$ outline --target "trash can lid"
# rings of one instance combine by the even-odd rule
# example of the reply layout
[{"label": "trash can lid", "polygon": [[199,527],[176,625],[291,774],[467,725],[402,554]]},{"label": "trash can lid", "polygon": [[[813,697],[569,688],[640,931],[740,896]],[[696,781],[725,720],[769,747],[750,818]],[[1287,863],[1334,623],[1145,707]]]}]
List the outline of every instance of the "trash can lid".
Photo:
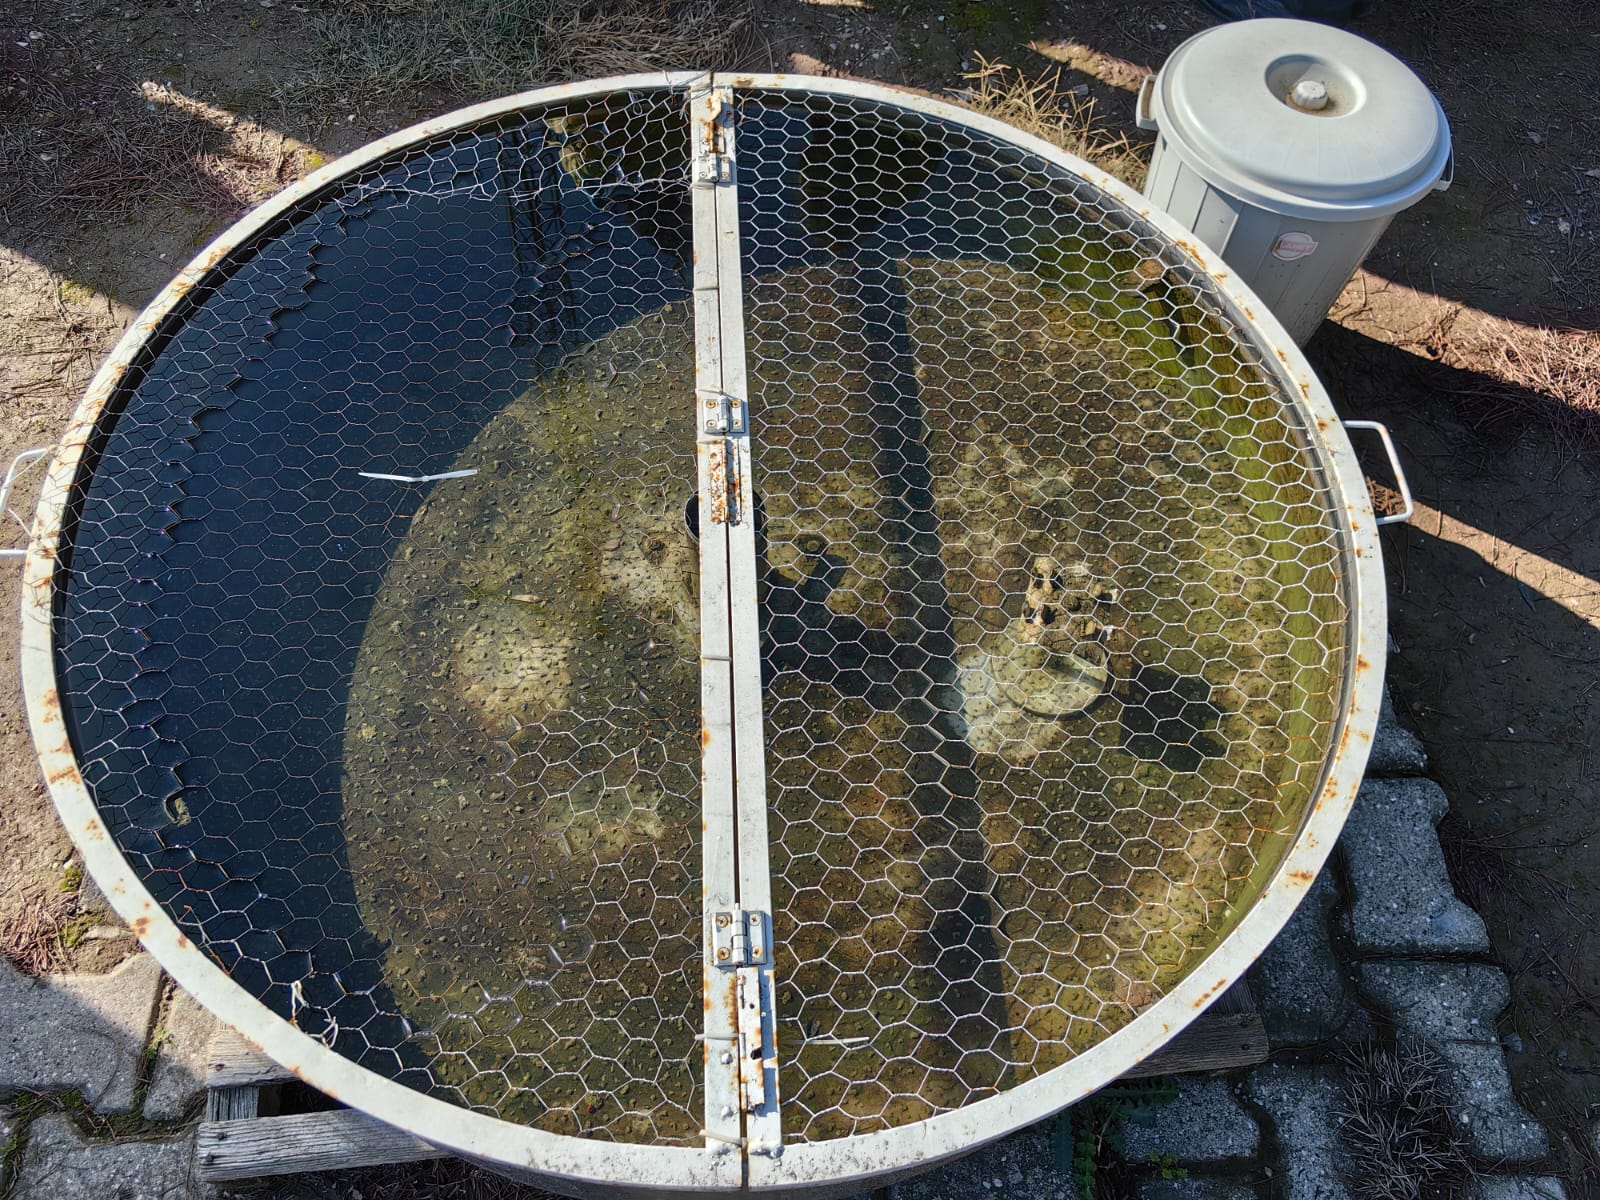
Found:
[{"label": "trash can lid", "polygon": [[1155,122],[1171,144],[1209,183],[1266,209],[1333,220],[1355,220],[1399,211],[1442,183],[1450,161],[1450,132],[1444,112],[1422,81],[1399,59],[1371,42],[1343,30],[1311,22],[1286,19],[1257,19],[1213,27],[1180,44],[1160,70],[1155,99]]}]

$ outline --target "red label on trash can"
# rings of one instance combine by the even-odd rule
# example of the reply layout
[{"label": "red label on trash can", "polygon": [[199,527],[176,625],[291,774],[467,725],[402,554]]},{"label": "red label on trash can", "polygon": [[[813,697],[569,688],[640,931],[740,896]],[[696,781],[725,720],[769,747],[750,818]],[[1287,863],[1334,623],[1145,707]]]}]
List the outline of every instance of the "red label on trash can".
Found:
[{"label": "red label on trash can", "polygon": [[1273,256],[1284,261],[1294,261],[1308,257],[1318,249],[1319,243],[1308,234],[1303,232],[1286,232],[1278,237],[1272,248]]}]

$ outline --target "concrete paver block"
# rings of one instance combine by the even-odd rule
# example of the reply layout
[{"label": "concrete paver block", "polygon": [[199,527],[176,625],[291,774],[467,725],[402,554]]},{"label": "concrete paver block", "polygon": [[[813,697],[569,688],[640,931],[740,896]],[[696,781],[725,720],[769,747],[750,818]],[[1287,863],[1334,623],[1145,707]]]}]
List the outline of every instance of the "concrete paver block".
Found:
[{"label": "concrete paver block", "polygon": [[1239,1180],[1204,1176],[1193,1176],[1179,1179],[1149,1179],[1140,1181],[1137,1192],[1139,1200],[1260,1200],[1257,1191],[1247,1183]]},{"label": "concrete paver block", "polygon": [[1428,759],[1417,735],[1400,724],[1395,711],[1389,689],[1385,686],[1381,703],[1380,714],[1367,766],[1367,775],[1374,778],[1420,775],[1426,770]]},{"label": "concrete paver block", "polygon": [[1510,1001],[1509,985],[1503,972],[1489,965],[1465,963],[1371,962],[1357,968],[1362,991],[1399,1028],[1400,1036],[1417,1039],[1439,1058],[1447,1075],[1443,1085],[1475,1154],[1492,1163],[1527,1164],[1549,1154],[1548,1136],[1542,1125],[1516,1101],[1497,1030],[1497,1018]]},{"label": "concrete paver block", "polygon": [[24,976],[8,963],[0,962],[0,1092],[77,1090],[98,1113],[126,1113],[132,1109],[139,1064],[159,995],[162,971],[149,953],[140,953],[105,975]]},{"label": "concrete paver block", "polygon": [[1274,1166],[1274,1195],[1286,1200],[1348,1200],[1349,1194],[1343,1182],[1346,1163],[1335,1133],[1337,1122],[1335,1114],[1341,1091],[1331,1072],[1323,1069],[1269,1063],[1253,1070],[1244,1080],[1244,1096],[1265,1111],[1276,1135],[1279,1161]]},{"label": "concrete paver block", "polygon": [[212,1014],[181,989],[174,989],[155,1034],[159,1047],[150,1087],[145,1096],[143,1115],[150,1120],[178,1120],[185,1116],[191,1104],[205,1090],[206,1072],[203,1056],[218,1022]]},{"label": "concrete paver block", "polygon": [[1473,1192],[1475,1200],[1567,1200],[1567,1190],[1561,1181],[1554,1177],[1512,1176],[1484,1176],[1475,1181]]},{"label": "concrete paver block", "polygon": [[893,1185],[890,1193],[894,1200],[972,1200],[976,1197],[992,1196],[1009,1200],[1080,1200],[1077,1188],[1068,1174],[1057,1169],[1050,1145],[1050,1122],[1045,1122],[997,1141],[960,1160],[914,1179]]},{"label": "concrete paver block", "polygon": [[195,1138],[191,1132],[179,1138],[159,1141],[104,1141],[87,1138],[62,1114],[52,1113],[36,1119],[30,1126],[16,1185],[18,1200],[205,1200],[216,1192],[195,1180],[191,1171]]},{"label": "concrete paver block", "polygon": [[1465,955],[1489,952],[1490,941],[1482,918],[1455,895],[1434,827],[1449,809],[1448,798],[1439,786],[1429,779],[1373,780],[1364,781],[1339,843],[1352,891],[1348,928],[1352,942],[1359,952],[1386,955],[1427,954]]},{"label": "concrete paver block", "polygon": [[1253,966],[1248,976],[1250,991],[1273,1046],[1306,1045],[1327,1041],[1345,1029],[1356,1013],[1334,953],[1331,938],[1332,911],[1338,900],[1338,889],[1329,870],[1322,871],[1287,924]]},{"label": "concrete paver block", "polygon": [[1200,1165],[1223,1162],[1230,1159],[1255,1157],[1260,1147],[1260,1131],[1253,1117],[1245,1110],[1224,1081],[1185,1075],[1175,1080],[1179,1095],[1172,1101],[1151,1106],[1146,1123],[1125,1122],[1122,1131],[1124,1155],[1130,1163]]}]

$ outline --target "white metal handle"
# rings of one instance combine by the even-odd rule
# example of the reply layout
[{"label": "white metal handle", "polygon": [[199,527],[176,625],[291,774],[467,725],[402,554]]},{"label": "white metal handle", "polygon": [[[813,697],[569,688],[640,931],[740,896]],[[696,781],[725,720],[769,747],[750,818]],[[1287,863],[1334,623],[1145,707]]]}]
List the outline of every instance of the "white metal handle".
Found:
[{"label": "white metal handle", "polygon": [[1141,84],[1136,103],[1136,124],[1141,130],[1154,131],[1158,129],[1158,123],[1153,113],[1152,104],[1155,85],[1159,74],[1152,74],[1145,77]]},{"label": "white metal handle", "polygon": [[1369,420],[1351,420],[1343,422],[1346,430],[1371,430],[1378,434],[1389,460],[1404,506],[1400,513],[1376,517],[1376,524],[1380,526],[1408,522],[1415,514],[1415,505],[1408,481],[1398,457],[1397,451],[1388,429],[1383,423]]},{"label": "white metal handle", "polygon": [[[33,463],[43,458],[50,452],[48,448],[33,448],[21,452],[15,457],[0,484],[0,517],[10,512],[9,503],[11,494],[15,484],[25,470]],[[0,558],[25,558],[27,553],[26,547],[2,547],[0,551]],[[15,517],[26,536],[28,527],[21,517]]]},{"label": "white metal handle", "polygon": [[1453,182],[1455,167],[1455,157],[1453,147],[1447,157],[1447,161],[1440,177],[1434,184],[1434,190],[1443,191],[1448,189]]}]

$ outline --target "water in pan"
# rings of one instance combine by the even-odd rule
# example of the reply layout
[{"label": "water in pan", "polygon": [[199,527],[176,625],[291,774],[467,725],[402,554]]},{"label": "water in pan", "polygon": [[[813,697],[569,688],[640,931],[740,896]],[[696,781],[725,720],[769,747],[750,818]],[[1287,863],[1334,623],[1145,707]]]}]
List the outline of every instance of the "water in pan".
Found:
[{"label": "water in pan", "polygon": [[460,456],[480,473],[439,490],[416,518],[379,591],[353,676],[345,739],[345,824],[351,869],[367,927],[387,943],[386,977],[438,1082],[469,1104],[554,1131],[653,1141],[685,1139],[698,1132],[700,1010],[698,552],[684,525],[684,498],[693,489],[691,307],[679,302],[611,333],[513,402]]},{"label": "water in pan", "polygon": [[[426,1092],[531,1119],[532,1059],[507,1064],[506,1023],[555,1011],[554,1034],[567,1033],[562,990],[580,968],[592,981],[596,1020],[624,1002],[613,989],[616,950],[670,964],[649,1014],[625,1012],[640,1038],[580,1080],[561,1078],[538,1097],[538,1114],[642,1140],[682,1137],[699,1083],[686,1015],[698,1022],[697,973],[678,980],[672,956],[698,956],[696,686],[691,668],[687,708],[677,698],[681,586],[660,584],[682,555],[630,543],[616,556],[591,540],[584,563],[562,556],[561,570],[598,573],[636,596],[639,615],[539,594],[556,528],[592,532],[647,500],[641,480],[693,460],[671,414],[689,420],[686,134],[680,96],[648,92],[577,109],[536,112],[440,139],[349,177],[239,250],[164,328],[115,401],[83,500],[56,618],[63,691],[84,777],[123,854],[196,946],[281,1016],[363,1066]],[[563,620],[615,633],[628,673],[613,734],[624,741],[630,696],[649,728],[625,749],[641,782],[624,813],[586,811],[576,785],[566,819],[522,820],[537,764],[584,765],[597,740],[573,724],[567,689],[589,685],[593,654],[568,669],[567,648],[538,634]],[[623,855],[623,879],[592,879],[552,913],[553,877],[537,869],[552,837]],[[648,825],[654,903],[632,902],[637,863],[617,841],[636,820]],[[402,654],[412,693],[396,700],[369,666],[384,650]],[[630,1124],[590,1090],[603,1086],[663,1116]],[[626,933],[592,935],[582,923],[609,915],[601,900],[628,901]],[[423,599],[443,540],[461,588]],[[455,465],[479,469],[471,478],[418,487],[381,476],[434,474]],[[486,972],[474,1002],[468,976],[483,953],[516,968]],[[457,617],[477,627],[454,660],[429,655],[464,630]],[[648,399],[648,410],[618,440],[612,416]],[[458,948],[466,968],[440,975],[433,952]],[[451,742],[451,768],[425,774],[427,757]],[[525,729],[542,704],[551,716],[542,742]],[[581,771],[613,781],[616,764]],[[508,824],[502,852],[484,848]]]},{"label": "water in pan", "polygon": [[[692,483],[690,323],[681,255],[688,214],[681,159],[658,153],[648,180],[611,179],[619,147],[678,127],[677,101],[574,115],[442,148],[396,174],[460,181],[457,192],[406,191],[387,176],[281,234],[189,318],[128,398],[86,502],[58,639],[80,761],[119,845],[182,926],[245,988],[362,1065],[465,1104],[558,1131],[647,1141],[698,1142],[700,921],[694,559],[678,517]],[[757,485],[764,499],[761,579],[786,1133],[814,1139],[901,1123],[1005,1088],[1075,1054],[1128,1021],[1214,946],[1278,859],[1317,780],[1337,711],[1343,629],[1337,538],[1308,456],[1275,390],[1163,249],[1042,187],[1009,157],[873,119],[873,145],[921,166],[856,184],[825,165],[864,162],[861,121],[788,112],[741,135]],[[477,470],[427,490],[360,478],[360,470]],[[508,205],[498,186],[545,178]]]},{"label": "water in pan", "polygon": [[[762,274],[751,295],[764,636],[783,1069],[790,1136],[821,1138],[911,1121],[1023,1080],[1099,1041],[1159,996],[1221,938],[1293,829],[1317,779],[1331,726],[1342,634],[1333,542],[1303,457],[1263,450],[1284,434],[1265,384],[1243,372],[1229,395],[1155,362],[1125,327],[1052,285],[993,263],[912,259],[894,264],[924,419],[874,386],[872,354],[848,334],[860,275],[819,268]],[[653,363],[669,342],[685,353],[688,313],[677,307],[609,335],[573,370],[538,385],[495,421],[461,459],[486,471],[432,500],[389,571],[356,668],[346,745],[346,834],[368,925],[389,941],[388,976],[438,1079],[472,1104],[556,1130],[632,1138],[693,1137],[698,1013],[696,579],[681,516],[691,471],[681,410],[683,377]],[[595,471],[607,506],[585,500]]]},{"label": "water in pan", "polygon": [[[780,1012],[785,1023],[786,1132],[812,1140],[903,1123],[1019,1083],[1104,1039],[1161,995],[1221,940],[1294,831],[1321,772],[1337,698],[1343,630],[1332,538],[1303,459],[1284,455],[1262,489],[1263,445],[1284,435],[1274,420],[1224,417],[1224,395],[1149,362],[1116,323],[1033,278],[994,263],[897,262],[907,359],[897,387],[878,385],[869,341],[838,332],[859,319],[861,274],[817,268],[762,279],[752,291],[751,345],[785,348],[753,363],[764,543],[769,761]],[[828,331],[827,351],[794,354],[795,334]],[[1277,404],[1256,384],[1258,414]]]}]

